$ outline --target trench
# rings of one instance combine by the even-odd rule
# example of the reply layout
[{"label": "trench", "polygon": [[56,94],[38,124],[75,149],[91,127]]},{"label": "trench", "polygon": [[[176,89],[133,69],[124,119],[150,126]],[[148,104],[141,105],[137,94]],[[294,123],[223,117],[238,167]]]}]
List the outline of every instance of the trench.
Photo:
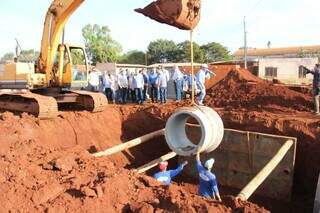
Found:
[{"label": "trench", "polygon": [[[122,152],[121,155],[124,155],[128,159],[129,163],[118,165],[129,169],[133,169],[143,165],[166,154],[171,151],[166,143],[164,136],[156,138],[128,150]],[[157,118],[147,112],[139,111],[131,114],[124,119],[122,123],[122,136],[123,142],[127,141],[160,129],[165,127],[166,119]],[[290,203],[280,201],[257,195],[253,195],[250,199],[250,201],[273,212],[291,212],[291,207]],[[173,182],[177,184],[184,190],[192,194],[198,195],[198,179],[191,177],[184,170],[179,176],[175,178]],[[187,137],[195,144],[199,143],[202,134],[201,129],[197,128],[198,122],[194,119],[191,118],[187,120],[186,133]],[[220,186],[219,188],[221,196],[236,196],[240,191],[240,189],[224,186]],[[178,165],[178,157],[169,160],[169,165],[168,169],[175,169]],[[147,170],[146,175],[151,176],[158,171],[157,167]]]},{"label": "trench", "polygon": [[[130,106],[109,106],[105,112],[98,113],[76,112],[64,112],[57,118],[53,120],[38,120],[31,116],[24,115],[20,117],[5,113],[0,114],[0,151],[1,156],[5,156],[11,150],[10,146],[18,142],[31,141],[42,146],[48,147],[52,150],[57,149],[71,148],[75,146],[80,146],[91,153],[103,150],[154,131],[164,128],[166,119],[178,106],[165,106],[161,107],[149,106],[138,107]],[[320,154],[319,150],[319,135],[315,132],[315,140],[312,132],[302,129],[305,125],[305,119],[298,120],[294,123],[290,120],[284,120],[280,118],[267,120],[265,114],[260,115],[256,113],[239,112],[238,114],[231,112],[220,112],[226,127],[230,128],[268,133],[272,134],[293,136],[298,138],[293,192],[291,203],[280,202],[263,197],[254,195],[248,200],[275,212],[312,212],[316,178],[319,173]],[[163,136],[146,143],[106,158],[116,166],[131,169],[136,168],[170,152]],[[174,180],[184,190],[196,195],[198,179],[192,179],[184,172]],[[235,195],[241,190],[225,187],[220,187],[221,195]],[[196,142],[199,133],[188,125],[186,134]],[[169,168],[175,168],[178,162],[176,158],[169,161]],[[309,130],[317,127],[320,123],[309,123]],[[145,173],[151,177],[157,169],[155,168]],[[188,123],[195,123],[191,119]]]}]

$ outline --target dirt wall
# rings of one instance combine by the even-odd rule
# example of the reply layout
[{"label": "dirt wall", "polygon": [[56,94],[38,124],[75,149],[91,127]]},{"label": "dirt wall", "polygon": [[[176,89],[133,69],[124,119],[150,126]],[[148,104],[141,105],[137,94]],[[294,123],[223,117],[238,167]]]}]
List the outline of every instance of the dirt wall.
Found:
[{"label": "dirt wall", "polygon": [[[120,143],[125,139],[130,139],[157,129],[165,124],[162,118],[169,115],[170,111],[151,106],[147,107],[109,107],[105,112],[94,114],[83,112],[64,112],[55,120],[40,120],[28,115],[16,116],[11,113],[1,113],[0,128],[1,135],[0,166],[0,201],[3,211],[17,211],[22,209],[27,212],[155,212],[230,212],[234,211],[245,212],[251,211],[258,212],[268,212],[268,211],[248,202],[238,203],[232,198],[226,197],[222,203],[204,199],[176,184],[169,187],[161,186],[153,179],[143,175],[139,175],[122,167],[136,162],[145,163],[155,158],[167,149],[164,145],[162,139],[140,149],[126,151],[106,158],[93,158],[87,150],[91,151],[103,149]],[[173,106],[169,109],[173,110],[177,106]]]}]

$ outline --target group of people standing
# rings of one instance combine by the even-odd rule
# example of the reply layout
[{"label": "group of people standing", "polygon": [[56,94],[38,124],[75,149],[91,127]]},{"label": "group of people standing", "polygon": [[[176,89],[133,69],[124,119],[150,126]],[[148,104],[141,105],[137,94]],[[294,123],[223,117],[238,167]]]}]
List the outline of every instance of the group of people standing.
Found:
[{"label": "group of people standing", "polygon": [[129,101],[133,103],[142,104],[148,99],[150,99],[152,103],[159,103],[163,104],[167,103],[168,95],[168,81],[173,80],[176,97],[176,101],[180,101],[192,93],[192,83],[194,79],[195,85],[194,87],[195,93],[198,97],[198,104],[202,106],[205,95],[205,80],[215,75],[214,73],[209,70],[207,65],[202,65],[200,71],[194,76],[183,71],[177,66],[174,67],[174,71],[172,75],[169,74],[171,73],[160,64],[157,68],[153,68],[149,73],[146,69],[137,69],[133,72],[129,72],[129,70],[121,69],[117,75],[113,75],[108,72],[97,76],[97,71],[93,70],[89,75],[89,85],[91,90],[104,92],[109,102],[125,104]]}]

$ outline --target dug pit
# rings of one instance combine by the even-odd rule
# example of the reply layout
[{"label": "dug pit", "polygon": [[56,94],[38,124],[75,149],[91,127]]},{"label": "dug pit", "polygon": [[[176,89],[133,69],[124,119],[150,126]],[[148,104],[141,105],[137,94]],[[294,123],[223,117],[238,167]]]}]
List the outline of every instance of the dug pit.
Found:
[{"label": "dug pit", "polygon": [[[216,109],[222,118],[226,128],[288,136],[297,138],[296,153],[292,197],[289,203],[277,201],[256,195],[249,199],[258,205],[247,202],[235,202],[224,195],[237,195],[240,190],[222,186],[223,204],[197,197],[197,180],[189,177],[185,172],[176,179],[176,183],[169,187],[161,186],[151,178],[128,170],[136,168],[169,152],[163,136],[144,144],[105,158],[94,158],[90,153],[100,151],[151,132],[164,128],[166,120],[177,108],[190,105],[190,102],[172,103],[162,106],[147,104],[143,106],[110,106],[102,113],[75,112],[63,112],[54,120],[40,120],[27,114],[17,115],[6,112],[0,113],[0,198],[3,211],[23,209],[28,212],[83,212],[87,211],[114,212],[134,212],[162,210],[166,211],[195,212],[229,212],[233,210],[260,212],[266,211],[263,207],[274,212],[312,212],[317,180],[320,170],[319,166],[320,162],[320,119],[315,117],[310,113],[312,106],[311,95],[294,91],[284,86],[263,82],[244,70],[240,71],[229,71],[224,78],[209,90],[206,104]],[[169,162],[171,169],[177,165],[177,158]],[[283,170],[284,174],[292,174],[290,170]],[[155,169],[147,172],[150,177]],[[197,133],[196,129],[189,137]]]}]

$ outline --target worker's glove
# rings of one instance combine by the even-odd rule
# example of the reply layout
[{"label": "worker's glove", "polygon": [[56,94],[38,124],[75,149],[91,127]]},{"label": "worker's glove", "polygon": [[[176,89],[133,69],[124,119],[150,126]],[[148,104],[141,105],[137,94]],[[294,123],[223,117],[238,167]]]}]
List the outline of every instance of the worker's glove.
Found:
[{"label": "worker's glove", "polygon": [[188,163],[188,161],[184,161],[182,164],[182,166],[186,166]]}]

